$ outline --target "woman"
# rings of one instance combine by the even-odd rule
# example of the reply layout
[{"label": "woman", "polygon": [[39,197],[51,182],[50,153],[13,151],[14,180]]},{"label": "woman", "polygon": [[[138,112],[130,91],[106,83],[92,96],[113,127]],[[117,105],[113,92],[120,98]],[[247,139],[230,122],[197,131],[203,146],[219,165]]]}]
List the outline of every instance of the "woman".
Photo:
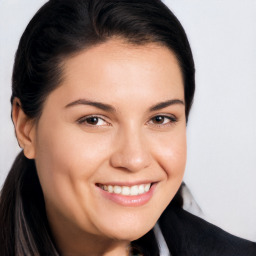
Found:
[{"label": "woman", "polygon": [[157,221],[171,255],[255,255],[256,247],[254,243],[234,237],[183,210],[180,189],[184,172],[186,159],[186,125],[194,93],[194,65],[191,50],[184,31],[177,19],[160,1],[126,1],[52,0],[45,4],[30,22],[21,39],[16,56],[13,74],[12,116],[19,145],[23,149],[15,161],[1,192],[0,214],[1,242],[0,255],[159,255],[159,250],[153,229]]}]

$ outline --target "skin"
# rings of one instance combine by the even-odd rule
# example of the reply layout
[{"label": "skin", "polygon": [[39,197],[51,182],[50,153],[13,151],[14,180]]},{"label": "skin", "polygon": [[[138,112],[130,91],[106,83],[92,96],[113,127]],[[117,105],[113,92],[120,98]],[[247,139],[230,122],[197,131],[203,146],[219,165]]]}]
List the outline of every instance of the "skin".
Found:
[{"label": "skin", "polygon": [[[107,42],[86,50],[66,60],[64,66],[62,84],[49,95],[45,101],[41,117],[36,123],[28,119],[24,114],[17,98],[14,102],[13,117],[19,142],[27,158],[34,158],[45,199],[48,220],[59,249],[64,256],[69,255],[127,255],[129,242],[142,236],[152,228],[177,191],[183,179],[186,159],[186,124],[182,75],[174,54],[166,47],[153,44],[138,46],[130,45],[118,39],[112,39]],[[102,196],[96,184],[114,184],[118,182],[141,182],[148,181],[156,183],[152,197],[145,205],[128,207],[118,204]],[[71,103],[81,99],[111,105],[112,111],[85,104],[77,104],[67,107]],[[179,100],[175,103],[152,110],[153,106],[171,100]],[[99,117],[97,122],[90,124],[86,118],[92,115]],[[156,116],[163,116],[159,123]]]}]

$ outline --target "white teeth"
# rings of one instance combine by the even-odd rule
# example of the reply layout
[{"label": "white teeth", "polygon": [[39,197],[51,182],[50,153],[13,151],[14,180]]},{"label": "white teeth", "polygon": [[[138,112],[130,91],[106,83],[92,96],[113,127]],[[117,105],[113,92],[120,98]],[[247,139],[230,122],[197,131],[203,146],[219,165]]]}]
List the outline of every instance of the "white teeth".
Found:
[{"label": "white teeth", "polygon": [[122,188],[119,186],[114,186],[114,193],[116,194],[120,194],[122,192]]},{"label": "white teeth", "polygon": [[107,190],[108,192],[113,193],[114,189],[113,186],[110,185],[106,187],[109,188]]},{"label": "white teeth", "polygon": [[139,194],[139,190],[138,186],[134,185],[136,186],[132,186],[131,189],[130,194],[133,195],[138,195]]},{"label": "white teeth", "polygon": [[141,194],[143,194],[149,191],[151,186],[151,183],[146,184],[136,185],[130,187],[128,186],[120,186],[114,185],[116,186],[110,185],[100,185],[100,188],[110,193],[119,194],[121,194],[127,196],[135,196]]},{"label": "white teeth", "polygon": [[145,189],[146,192],[148,192],[150,188],[150,184],[147,184],[144,189]]},{"label": "white teeth", "polygon": [[123,186],[122,189],[122,195],[130,195],[130,188],[126,186]]},{"label": "white teeth", "polygon": [[144,185],[139,185],[138,191],[139,189],[139,194],[143,194],[145,192]]}]

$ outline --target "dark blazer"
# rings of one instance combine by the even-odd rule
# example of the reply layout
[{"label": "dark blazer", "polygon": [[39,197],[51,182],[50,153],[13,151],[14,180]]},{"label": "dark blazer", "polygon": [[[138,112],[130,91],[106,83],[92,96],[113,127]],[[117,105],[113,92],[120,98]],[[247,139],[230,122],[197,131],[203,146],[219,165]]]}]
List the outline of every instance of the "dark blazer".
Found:
[{"label": "dark blazer", "polygon": [[232,235],[215,226],[175,205],[170,204],[160,218],[159,222],[162,232],[172,256],[256,256],[256,243],[245,240]]}]

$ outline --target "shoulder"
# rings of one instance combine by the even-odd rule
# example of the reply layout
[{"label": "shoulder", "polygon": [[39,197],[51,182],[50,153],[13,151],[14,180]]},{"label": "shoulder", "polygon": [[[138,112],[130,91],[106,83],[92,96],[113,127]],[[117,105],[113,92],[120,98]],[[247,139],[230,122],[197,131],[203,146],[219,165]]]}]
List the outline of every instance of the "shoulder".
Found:
[{"label": "shoulder", "polygon": [[172,256],[256,256],[256,243],[245,240],[232,235],[196,216],[186,211],[180,207],[170,204],[160,218],[159,223],[162,233],[171,252]]}]

